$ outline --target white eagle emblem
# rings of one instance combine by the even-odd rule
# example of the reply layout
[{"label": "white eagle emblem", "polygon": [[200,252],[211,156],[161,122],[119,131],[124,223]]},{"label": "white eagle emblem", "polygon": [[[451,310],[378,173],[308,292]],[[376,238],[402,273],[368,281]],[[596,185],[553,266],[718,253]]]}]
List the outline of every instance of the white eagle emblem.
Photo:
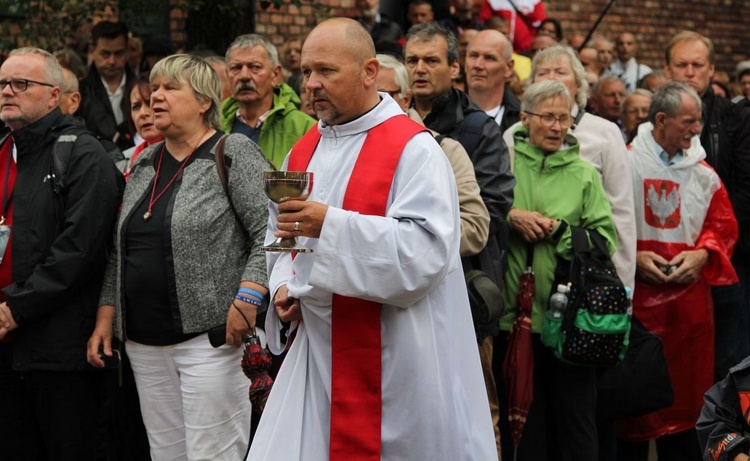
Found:
[{"label": "white eagle emblem", "polygon": [[666,221],[680,206],[680,197],[677,189],[674,189],[668,193],[666,191],[666,186],[663,185],[661,192],[657,192],[653,185],[648,188],[646,201],[653,213],[659,220],[662,225],[664,225]]}]

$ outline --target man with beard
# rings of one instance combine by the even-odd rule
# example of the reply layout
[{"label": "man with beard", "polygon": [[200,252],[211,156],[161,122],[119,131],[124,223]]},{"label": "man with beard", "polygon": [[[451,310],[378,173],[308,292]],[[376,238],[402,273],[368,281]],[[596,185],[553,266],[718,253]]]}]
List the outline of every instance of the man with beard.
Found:
[{"label": "man with beard", "polygon": [[379,67],[371,37],[354,20],[337,18],[320,23],[309,35],[302,48],[301,69],[320,123],[294,146],[283,169],[313,172],[316,178],[308,200],[288,200],[271,208],[267,239],[296,236],[313,253],[275,253],[268,256],[269,282],[276,309],[269,309],[266,323],[270,348],[279,350],[281,322],[290,322],[295,336],[271,392],[247,460],[351,460],[456,459],[474,461],[496,458],[487,399],[484,392],[478,353],[473,339],[471,316],[459,255],[460,225],[458,194],[449,162],[429,132],[406,116],[395,100],[376,90]]},{"label": "man with beard", "polygon": [[[124,115],[122,104],[125,88],[134,75],[127,65],[127,50],[128,30],[124,23],[103,21],[93,27],[89,52],[92,62],[87,75],[81,85],[82,103],[76,115],[84,120],[88,129],[94,133],[108,152],[112,152],[116,148],[123,151],[134,145]],[[111,155],[116,159],[120,156],[115,150]]]},{"label": "man with beard", "polygon": [[[98,407],[102,376],[86,363],[86,344],[94,326],[109,242],[123,190],[123,180],[99,143],[71,115],[63,115],[58,106],[64,77],[55,56],[36,48],[21,48],[13,51],[0,68],[0,118],[7,126],[0,137],[0,188],[5,196],[0,227],[0,341],[0,388],[4,400],[0,428],[0,444],[3,461],[53,459],[61,461],[97,459],[95,453],[101,429]],[[59,167],[57,160],[65,162],[65,169]]]},{"label": "man with beard", "polygon": [[277,167],[281,166],[285,157],[295,142],[315,124],[315,120],[300,110],[300,100],[293,88],[284,83],[277,51],[273,44],[256,34],[240,35],[229,47],[226,54],[227,71],[234,96],[227,99],[222,103],[222,114],[221,127],[223,131],[244,134],[257,143],[267,158]]}]

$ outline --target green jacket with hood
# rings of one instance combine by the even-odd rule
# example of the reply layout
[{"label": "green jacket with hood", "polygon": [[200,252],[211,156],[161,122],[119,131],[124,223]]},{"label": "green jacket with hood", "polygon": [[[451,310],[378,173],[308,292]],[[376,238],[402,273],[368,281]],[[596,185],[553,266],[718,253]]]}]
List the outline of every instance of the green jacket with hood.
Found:
[{"label": "green jacket with hood", "polygon": [[[529,144],[528,131],[520,125],[513,133],[515,144],[514,173],[516,180],[514,191],[514,208],[530,211],[589,230],[597,230],[606,241],[611,255],[616,250],[617,238],[609,202],[596,169],[589,163],[579,158],[579,143],[573,136],[567,136],[560,150],[546,156],[540,148]],[[569,260],[572,258],[572,244],[570,227],[564,227],[564,233],[559,226],[548,237],[534,243],[533,266],[535,277],[535,293],[532,311],[532,332],[540,334],[552,288],[558,255]],[[509,243],[508,268],[505,277],[503,300],[509,311],[500,319],[500,329],[510,330],[516,316],[515,301],[521,275],[527,266],[527,244],[518,233],[511,231]]]},{"label": "green jacket with hood", "polygon": [[[281,83],[274,90],[273,105],[271,110],[262,125],[258,144],[264,154],[276,167],[280,168],[286,156],[292,147],[316,122],[312,117],[299,110],[300,99],[289,85]],[[223,101],[221,108],[221,130],[227,133],[231,133],[239,106],[239,102],[235,98],[231,97]]]}]

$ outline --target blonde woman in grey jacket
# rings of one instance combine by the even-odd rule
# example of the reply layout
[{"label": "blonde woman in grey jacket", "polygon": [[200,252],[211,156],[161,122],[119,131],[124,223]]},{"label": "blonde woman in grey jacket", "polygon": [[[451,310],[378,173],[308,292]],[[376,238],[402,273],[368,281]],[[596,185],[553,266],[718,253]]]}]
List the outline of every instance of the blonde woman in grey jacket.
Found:
[{"label": "blonde woman in grey jacket", "polygon": [[[240,369],[242,339],[254,324],[259,302],[267,292],[267,278],[262,247],[267,219],[267,200],[263,190],[262,171],[267,168],[260,149],[243,135],[228,136],[224,150],[228,172],[228,189],[237,214],[233,210],[216,171],[215,148],[222,134],[218,129],[221,86],[218,76],[203,59],[176,54],[161,61],[151,70],[151,105],[154,112],[154,125],[165,135],[165,141],[149,147],[139,157],[130,174],[117,227],[115,249],[106,271],[95,330],[88,344],[88,361],[97,368],[104,365],[98,352],[110,355],[113,334],[125,341],[133,369],[153,460],[240,459],[246,452],[249,440],[251,409],[247,394],[248,381]],[[207,330],[226,323],[226,345],[213,349],[207,340]],[[249,235],[249,251],[238,218]]]}]

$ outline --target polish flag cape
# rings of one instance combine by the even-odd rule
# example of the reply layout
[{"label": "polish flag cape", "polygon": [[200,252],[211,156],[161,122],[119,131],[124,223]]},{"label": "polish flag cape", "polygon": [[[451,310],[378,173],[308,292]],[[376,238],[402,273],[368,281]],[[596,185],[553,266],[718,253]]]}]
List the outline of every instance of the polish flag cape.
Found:
[{"label": "polish flag cape", "polygon": [[536,29],[546,17],[546,13],[542,0],[485,0],[482,6],[479,17],[479,21],[483,23],[489,18],[493,16],[499,16],[509,21],[509,37],[513,45],[514,52],[520,53],[530,49],[532,40],[536,34]]},{"label": "polish flag cape", "polygon": [[640,126],[631,148],[638,251],[653,251],[669,261],[684,250],[705,249],[710,255],[697,281],[689,285],[670,284],[652,285],[637,279],[633,303],[635,316],[653,333],[662,339],[675,395],[673,406],[642,417],[619,423],[620,436],[633,440],[648,440],[664,435],[677,433],[694,427],[703,404],[703,396],[713,383],[714,341],[713,308],[710,292],[710,285],[729,285],[738,281],[730,260],[739,230],[727,192],[714,170],[704,161],[705,153],[697,136],[693,137],[691,146],[680,161],[665,167],[659,155],[661,151],[652,134],[653,126],[648,122]]}]

